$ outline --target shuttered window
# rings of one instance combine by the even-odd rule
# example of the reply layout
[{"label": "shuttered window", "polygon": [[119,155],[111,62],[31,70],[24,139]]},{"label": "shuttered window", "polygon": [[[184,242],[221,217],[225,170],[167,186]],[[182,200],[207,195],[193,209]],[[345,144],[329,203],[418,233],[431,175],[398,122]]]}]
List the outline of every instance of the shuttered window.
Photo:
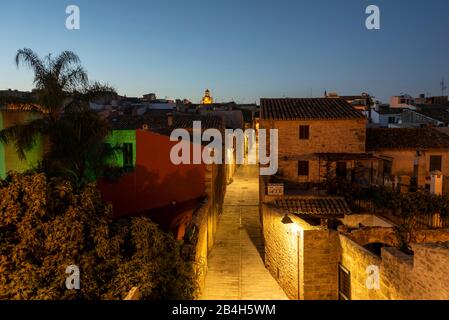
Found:
[{"label": "shuttered window", "polygon": [[339,300],[350,300],[351,298],[351,283],[350,274],[349,270],[348,270],[341,265],[339,265],[339,270],[338,274],[339,282]]}]

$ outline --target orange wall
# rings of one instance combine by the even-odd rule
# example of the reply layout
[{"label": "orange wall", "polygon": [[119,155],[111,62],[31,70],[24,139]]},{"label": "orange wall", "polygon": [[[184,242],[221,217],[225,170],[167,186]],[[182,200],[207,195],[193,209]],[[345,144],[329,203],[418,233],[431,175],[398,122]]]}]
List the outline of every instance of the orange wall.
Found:
[{"label": "orange wall", "polygon": [[105,201],[112,202],[114,206],[114,216],[117,217],[145,212],[150,209],[158,208],[169,205],[174,201],[180,203],[205,196],[205,165],[172,165],[170,158],[171,148],[178,142],[171,142],[167,136],[137,129],[136,136],[136,167],[134,171],[124,175],[117,183],[109,183],[103,180],[99,180],[99,187]]}]

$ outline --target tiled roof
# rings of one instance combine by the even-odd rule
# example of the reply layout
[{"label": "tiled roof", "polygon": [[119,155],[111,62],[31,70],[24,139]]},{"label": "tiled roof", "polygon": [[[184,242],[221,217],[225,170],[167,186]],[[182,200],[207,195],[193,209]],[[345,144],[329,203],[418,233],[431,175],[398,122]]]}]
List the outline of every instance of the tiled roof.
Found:
[{"label": "tiled roof", "polygon": [[334,197],[296,197],[294,198],[287,198],[274,200],[274,206],[287,213],[302,216],[341,216],[347,214],[352,214],[344,198]]},{"label": "tiled roof", "polygon": [[154,129],[159,128],[166,128],[168,123],[167,116],[170,113],[174,113],[170,110],[150,110],[141,115],[123,114],[119,114],[115,112],[109,115],[107,120],[110,124],[114,130],[130,130],[141,129],[145,125],[147,125]]},{"label": "tiled roof", "polygon": [[325,98],[299,98],[293,99],[289,98],[287,99],[261,99],[261,107],[262,113],[261,115],[263,119],[280,120],[322,120],[345,119],[365,119],[362,113],[356,110],[347,102],[343,99]]},{"label": "tiled roof", "polygon": [[442,148],[449,149],[449,136],[432,128],[402,128],[380,129],[370,128],[367,129],[366,148],[367,150],[386,149],[397,149]]},{"label": "tiled roof", "polygon": [[402,114],[403,111],[407,109],[408,108],[391,108],[387,107],[389,108],[379,108],[379,109],[378,113],[382,115],[398,115]]},{"label": "tiled roof", "polygon": [[224,122],[222,117],[214,115],[174,115],[173,124],[173,128],[193,129],[193,121],[201,121],[201,126],[202,130],[210,129],[213,128],[221,130],[224,129]]},{"label": "tiled roof", "polygon": [[417,109],[417,111],[416,112],[431,118],[445,123],[449,123],[449,106],[435,105],[416,105]]},{"label": "tiled roof", "polygon": [[145,126],[148,126],[148,129],[154,131],[166,131],[178,128],[187,129],[193,129],[193,121],[201,121],[201,126],[202,130],[213,128],[223,130],[224,126],[224,123],[221,117],[209,115],[205,116],[193,114],[181,114],[173,113],[173,127],[168,127],[168,114],[158,113],[146,113],[140,116],[132,115],[117,115],[109,117],[108,120],[114,130],[130,130],[141,129]]}]

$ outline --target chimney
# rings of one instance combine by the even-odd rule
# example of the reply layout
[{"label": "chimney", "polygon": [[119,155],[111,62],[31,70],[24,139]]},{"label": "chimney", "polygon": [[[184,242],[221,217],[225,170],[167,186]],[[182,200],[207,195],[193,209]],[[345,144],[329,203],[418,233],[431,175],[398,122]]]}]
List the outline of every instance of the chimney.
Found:
[{"label": "chimney", "polygon": [[438,195],[442,195],[443,193],[443,177],[442,172],[438,171],[435,171],[431,173],[431,185],[430,190],[431,194]]},{"label": "chimney", "polygon": [[168,127],[172,127],[173,125],[173,115],[172,113],[168,113],[167,116]]}]

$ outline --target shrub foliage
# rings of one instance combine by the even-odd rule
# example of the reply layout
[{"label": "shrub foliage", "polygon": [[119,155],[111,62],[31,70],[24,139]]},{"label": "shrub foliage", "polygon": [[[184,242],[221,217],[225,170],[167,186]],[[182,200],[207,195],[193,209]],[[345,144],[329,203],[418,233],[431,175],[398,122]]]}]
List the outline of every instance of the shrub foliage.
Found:
[{"label": "shrub foliage", "polygon": [[[48,179],[43,173],[30,173],[26,174],[12,174],[0,184],[0,299],[123,299],[131,288],[138,286],[142,299],[188,299],[192,297],[196,283],[189,263],[184,261],[180,254],[180,243],[176,242],[172,236],[163,232],[148,218],[139,217],[117,221],[111,219],[111,206],[103,204],[99,193],[94,184],[87,184],[77,190],[70,182],[59,179]],[[65,283],[67,278],[66,269],[68,265],[77,265],[80,270],[80,290],[68,290]]]}]

